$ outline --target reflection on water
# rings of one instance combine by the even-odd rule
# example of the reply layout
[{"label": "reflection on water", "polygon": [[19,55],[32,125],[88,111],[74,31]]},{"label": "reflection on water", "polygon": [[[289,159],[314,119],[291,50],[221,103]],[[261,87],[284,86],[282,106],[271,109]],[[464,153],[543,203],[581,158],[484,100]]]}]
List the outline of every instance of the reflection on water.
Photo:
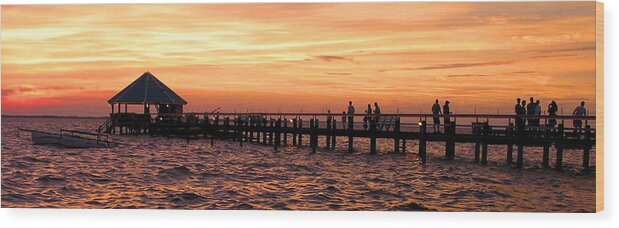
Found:
[{"label": "reflection on water", "polygon": [[[319,151],[313,155],[308,148],[283,147],[276,152],[270,147],[247,144],[240,148],[235,142],[218,141],[211,147],[208,140],[195,140],[188,143],[181,139],[153,138],[146,136],[117,136],[127,144],[114,148],[92,149],[69,149],[31,144],[29,133],[17,131],[18,127],[53,131],[63,128],[93,130],[103,119],[2,118],[2,207],[118,208],[247,209],[290,210],[428,210],[451,211],[548,211],[593,212],[595,207],[595,175],[579,173],[581,151],[565,151],[566,172],[541,169],[541,148],[527,148],[525,155],[525,170],[517,171],[504,164],[505,147],[489,146],[489,165],[484,166],[473,163],[473,145],[457,145],[456,161],[442,161],[444,144],[428,143],[429,160],[427,165],[419,165],[416,154],[416,141],[408,141],[408,154],[387,154],[393,147],[391,140],[378,140],[380,155],[368,155],[368,143],[361,140],[355,140],[356,154],[346,154],[346,138],[338,138],[337,151]],[[595,152],[591,164],[595,164]]]}]

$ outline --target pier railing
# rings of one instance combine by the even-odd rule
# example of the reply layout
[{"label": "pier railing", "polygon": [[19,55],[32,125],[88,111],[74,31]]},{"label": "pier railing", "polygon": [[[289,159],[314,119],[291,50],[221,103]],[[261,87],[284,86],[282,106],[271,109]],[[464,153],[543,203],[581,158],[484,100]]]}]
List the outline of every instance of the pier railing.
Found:
[{"label": "pier railing", "polygon": [[[456,114],[444,115],[422,114],[357,114],[353,115],[321,113],[268,113],[256,112],[240,113],[221,112],[215,113],[149,114],[121,115],[117,118],[140,120],[134,123],[112,120],[115,125],[113,129],[119,127],[120,132],[131,133],[141,132],[156,135],[178,136],[187,138],[210,137],[212,143],[215,138],[238,141],[241,145],[245,142],[258,143],[278,147],[289,142],[294,146],[300,146],[304,144],[303,136],[309,137],[309,145],[314,153],[318,147],[318,137],[324,137],[325,149],[334,150],[337,137],[347,138],[349,152],[353,152],[354,138],[369,138],[371,155],[377,153],[376,139],[389,139],[394,141],[393,153],[406,152],[406,144],[408,140],[418,141],[418,153],[423,164],[427,162],[426,146],[428,142],[445,142],[445,157],[450,160],[455,158],[455,143],[475,143],[475,161],[485,165],[488,161],[488,145],[507,145],[507,162],[511,165],[513,158],[513,147],[517,146],[517,158],[516,167],[523,168],[524,147],[540,147],[544,148],[543,159],[543,167],[550,167],[549,157],[551,145],[556,148],[556,169],[562,169],[563,149],[583,149],[583,168],[588,171],[590,151],[595,145],[595,116],[588,116],[512,115],[490,114]],[[440,124],[434,124],[434,118],[440,119]]]},{"label": "pier railing", "polygon": [[[434,117],[438,117],[443,128],[445,117],[449,118],[451,123],[455,124],[456,128],[472,128],[472,123],[483,122],[489,123],[492,128],[505,128],[512,124],[516,125],[516,120],[521,119],[527,122],[531,120],[540,120],[539,126],[532,126],[527,124],[524,128],[531,129],[542,129],[548,127],[549,122],[556,121],[551,127],[558,127],[558,123],[567,126],[573,125],[568,121],[582,121],[582,127],[588,125],[596,120],[596,116],[583,116],[579,117],[563,115],[552,116],[548,115],[519,115],[497,114],[455,114],[445,115],[423,114],[399,113],[387,113],[378,115],[379,119],[394,118],[399,118],[401,121],[401,126],[409,126],[413,127],[418,126],[421,121],[425,121],[430,125]],[[364,119],[377,118],[376,114],[356,114],[352,115],[337,113],[333,114],[323,113],[300,113],[290,112],[274,113],[256,112],[236,113],[232,112],[210,113],[195,113],[167,114],[150,114],[152,119],[156,121],[157,118],[174,119],[181,121],[185,121],[189,118],[199,121],[204,121],[206,117],[213,121],[215,116],[222,118],[227,117],[239,117],[258,116],[270,119],[276,119],[281,118],[285,121],[291,121],[294,119],[302,119],[305,117],[310,117],[304,121],[311,119],[317,119],[319,123],[323,123],[329,118],[347,122],[348,118],[352,116],[355,122],[354,126],[363,126]],[[572,130],[574,127],[567,127],[566,130]],[[595,124],[591,129],[595,130]],[[461,124],[467,122],[471,124]],[[490,124],[493,122],[497,124]]]}]

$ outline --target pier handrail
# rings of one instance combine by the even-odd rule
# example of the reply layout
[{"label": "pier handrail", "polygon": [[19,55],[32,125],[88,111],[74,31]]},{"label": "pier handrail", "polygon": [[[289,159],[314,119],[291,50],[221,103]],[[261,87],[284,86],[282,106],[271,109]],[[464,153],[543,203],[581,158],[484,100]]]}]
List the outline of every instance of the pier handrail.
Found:
[{"label": "pier handrail", "polygon": [[[230,116],[240,115],[244,116],[249,115],[278,116],[301,116],[324,117],[330,116],[335,117],[348,116],[363,117],[375,115],[362,114],[346,115],[339,113],[334,113],[330,114],[324,113],[297,113],[293,112],[271,113],[258,112],[236,113],[227,112],[213,113],[201,113],[191,112],[189,113],[184,113],[176,114],[172,113],[168,114],[158,113],[151,113],[150,116],[172,116],[197,115]],[[535,119],[546,119],[569,120],[595,120],[597,116],[584,116],[578,117],[566,115],[559,115],[555,116],[545,115],[521,115],[499,114],[450,114],[449,117],[454,118],[469,118],[492,119],[512,119],[516,118]],[[444,117],[446,115],[422,114],[400,113],[381,113],[380,117],[412,117],[421,118]]]},{"label": "pier handrail", "polygon": [[98,127],[97,131],[99,134],[112,123],[113,118],[110,116],[105,122]]}]

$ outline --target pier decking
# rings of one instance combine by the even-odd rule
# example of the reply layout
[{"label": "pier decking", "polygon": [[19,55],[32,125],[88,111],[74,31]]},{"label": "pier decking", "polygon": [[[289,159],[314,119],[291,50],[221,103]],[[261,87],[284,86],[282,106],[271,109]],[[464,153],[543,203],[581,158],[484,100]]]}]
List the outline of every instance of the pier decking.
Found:
[{"label": "pier decking", "polygon": [[[378,118],[361,114],[342,118],[342,114],[308,113],[206,113],[154,114],[114,113],[98,130],[102,132],[125,134],[149,134],[155,136],[175,136],[190,139],[206,138],[211,140],[218,139],[237,141],[241,146],[245,143],[257,143],[272,146],[276,149],[284,145],[303,146],[303,137],[309,137],[309,146],[314,153],[319,148],[318,137],[324,137],[324,150],[335,150],[336,137],[347,138],[348,152],[353,152],[355,138],[368,138],[370,142],[369,154],[377,154],[376,139],[393,139],[393,153],[407,153],[407,140],[418,140],[417,152],[422,164],[427,162],[427,142],[445,142],[445,159],[452,160],[456,157],[455,143],[471,143],[475,145],[475,161],[481,164],[488,164],[488,145],[506,145],[506,163],[512,166],[515,146],[516,150],[516,159],[515,168],[523,168],[525,147],[543,147],[542,165],[546,168],[551,168],[550,149],[555,148],[554,168],[561,170],[563,166],[563,149],[582,149],[582,169],[588,172],[590,164],[590,152],[596,143],[595,129],[588,123],[595,121],[595,116],[580,117],[562,116],[535,116],[543,123],[538,126],[515,126],[516,118],[533,119],[527,116],[501,115],[458,114],[448,116],[451,121],[447,124],[440,124],[440,131],[434,132],[432,124],[432,114],[383,114]],[[583,128],[565,127],[573,120],[582,120]],[[549,120],[556,120],[557,124],[553,126],[548,125]]]}]

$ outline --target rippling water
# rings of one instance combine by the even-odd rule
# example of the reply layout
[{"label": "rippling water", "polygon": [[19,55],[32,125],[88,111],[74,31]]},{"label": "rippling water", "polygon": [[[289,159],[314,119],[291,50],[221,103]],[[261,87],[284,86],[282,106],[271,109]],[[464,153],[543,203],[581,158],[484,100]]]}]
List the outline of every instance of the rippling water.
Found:
[{"label": "rippling water", "polygon": [[[378,140],[380,155],[368,155],[368,142],[355,140],[356,154],[345,154],[346,138],[339,138],[336,151],[319,151],[312,155],[309,148],[283,147],[276,152],[270,147],[248,144],[239,147],[237,143],[226,141],[216,141],[213,147],[207,140],[193,140],[188,143],[184,140],[171,138],[153,138],[146,136],[117,136],[116,139],[127,143],[116,148],[94,149],[71,149],[31,144],[29,133],[17,131],[17,127],[56,131],[60,128],[92,130],[102,123],[104,119],[74,119],[2,117],[2,207],[119,208],[243,209],[290,210],[427,210],[450,211],[546,211],[595,212],[595,174],[579,173],[582,151],[566,150],[564,159],[567,172],[541,169],[541,148],[527,148],[525,152],[525,170],[519,171],[505,165],[505,147],[489,146],[489,165],[483,166],[473,162],[473,145],[457,144],[456,161],[446,161],[442,159],[444,144],[428,143],[429,160],[427,165],[419,165],[416,153],[416,141],[408,141],[408,154],[388,154],[393,145],[391,141]],[[592,164],[595,164],[595,152],[592,151]]]}]

